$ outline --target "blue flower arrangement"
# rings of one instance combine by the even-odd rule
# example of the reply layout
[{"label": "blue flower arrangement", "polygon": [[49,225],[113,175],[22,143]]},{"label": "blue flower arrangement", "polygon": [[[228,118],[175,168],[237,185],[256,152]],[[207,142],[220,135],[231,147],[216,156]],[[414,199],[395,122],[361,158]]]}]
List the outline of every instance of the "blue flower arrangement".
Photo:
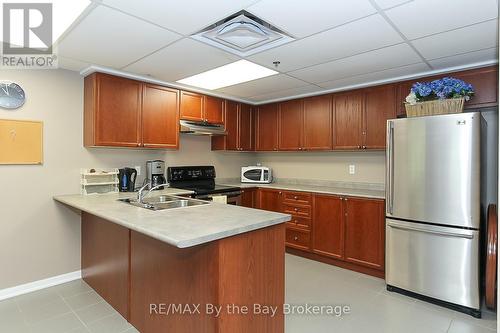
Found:
[{"label": "blue flower arrangement", "polygon": [[444,77],[444,78],[428,82],[418,82],[414,84],[411,89],[411,93],[406,97],[406,102],[413,105],[419,102],[448,99],[453,98],[459,98],[463,97],[467,102],[474,93],[473,86],[470,84],[458,79],[450,77]]}]

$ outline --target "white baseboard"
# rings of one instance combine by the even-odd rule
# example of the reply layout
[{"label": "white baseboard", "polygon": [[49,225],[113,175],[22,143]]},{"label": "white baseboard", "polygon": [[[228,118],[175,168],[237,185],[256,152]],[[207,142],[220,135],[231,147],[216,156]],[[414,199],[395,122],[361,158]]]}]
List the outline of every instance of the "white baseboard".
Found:
[{"label": "white baseboard", "polygon": [[0,301],[21,295],[36,291],[68,282],[76,280],[81,278],[81,271],[75,271],[73,272],[36,281],[13,287],[0,290]]}]

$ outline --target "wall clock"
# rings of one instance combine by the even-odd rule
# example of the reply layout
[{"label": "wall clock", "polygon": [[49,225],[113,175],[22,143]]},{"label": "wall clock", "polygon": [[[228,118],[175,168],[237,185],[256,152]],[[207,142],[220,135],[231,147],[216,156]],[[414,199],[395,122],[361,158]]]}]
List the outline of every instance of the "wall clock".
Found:
[{"label": "wall clock", "polygon": [[17,84],[13,82],[7,81],[0,81],[0,107],[7,109],[15,109],[20,107],[24,104],[26,96],[24,90]]}]

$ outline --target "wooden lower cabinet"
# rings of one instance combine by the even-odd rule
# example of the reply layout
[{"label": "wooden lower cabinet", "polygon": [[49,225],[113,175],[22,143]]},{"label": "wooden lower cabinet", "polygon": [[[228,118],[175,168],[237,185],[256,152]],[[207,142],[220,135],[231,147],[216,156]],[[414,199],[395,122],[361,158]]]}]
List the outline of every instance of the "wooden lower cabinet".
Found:
[{"label": "wooden lower cabinet", "polygon": [[286,241],[287,252],[359,272],[383,278],[385,273],[385,218],[384,211],[386,202],[382,199],[376,199],[291,191],[272,189],[259,188],[257,197],[259,203],[258,208],[292,215],[292,220],[287,222]]},{"label": "wooden lower cabinet", "polygon": [[251,208],[256,208],[257,206],[257,188],[245,188],[241,190],[241,206]]}]

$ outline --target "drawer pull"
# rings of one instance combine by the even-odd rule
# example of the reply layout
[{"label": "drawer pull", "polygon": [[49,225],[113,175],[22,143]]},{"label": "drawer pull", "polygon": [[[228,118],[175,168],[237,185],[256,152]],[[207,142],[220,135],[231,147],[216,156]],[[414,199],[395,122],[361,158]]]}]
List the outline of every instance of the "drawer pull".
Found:
[{"label": "drawer pull", "polygon": [[298,200],[298,197],[296,196],[293,197],[295,198],[293,199]]},{"label": "drawer pull", "polygon": [[297,212],[298,212],[298,208],[294,208],[294,211]]},{"label": "drawer pull", "polygon": [[294,241],[298,241],[299,237],[298,239],[298,236],[294,236]]}]

